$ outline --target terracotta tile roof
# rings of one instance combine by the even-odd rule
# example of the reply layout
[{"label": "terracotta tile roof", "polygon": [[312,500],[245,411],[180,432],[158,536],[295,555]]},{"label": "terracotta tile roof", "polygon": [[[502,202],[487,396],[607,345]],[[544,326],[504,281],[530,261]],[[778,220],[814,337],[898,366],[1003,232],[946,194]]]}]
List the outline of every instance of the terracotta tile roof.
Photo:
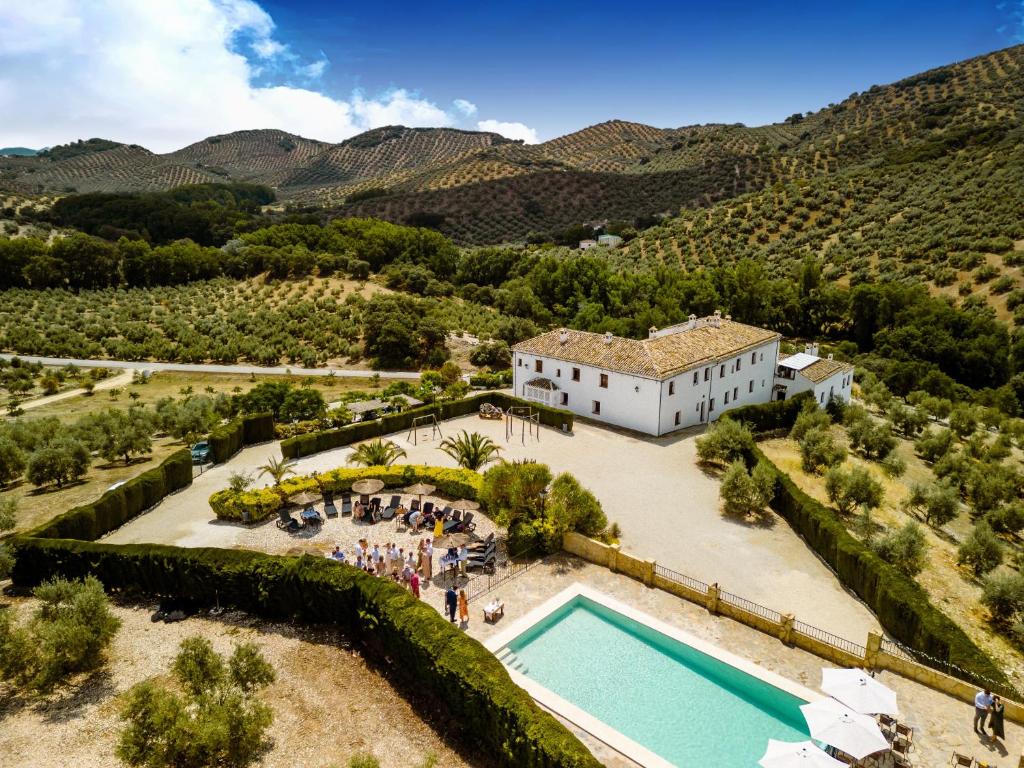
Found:
[{"label": "terracotta tile roof", "polygon": [[[699,323],[698,327],[665,334],[651,339],[636,340],[613,336],[607,344],[603,334],[567,329],[558,329],[514,345],[514,351],[562,360],[644,377],[662,379],[701,365],[723,359],[780,338],[780,334],[729,320],[723,319],[717,328],[710,323]],[[565,342],[560,341],[563,333],[567,336]]]},{"label": "terracotta tile roof", "polygon": [[816,384],[826,380],[837,373],[844,371],[853,371],[853,365],[836,360],[824,359],[820,359],[815,362],[807,366],[800,370],[800,374]]}]

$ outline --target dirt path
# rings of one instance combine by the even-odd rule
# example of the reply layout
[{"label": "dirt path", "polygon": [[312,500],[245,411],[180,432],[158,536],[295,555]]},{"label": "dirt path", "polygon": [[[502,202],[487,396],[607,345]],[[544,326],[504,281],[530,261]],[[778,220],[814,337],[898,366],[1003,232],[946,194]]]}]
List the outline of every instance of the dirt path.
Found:
[{"label": "dirt path", "polygon": [[[58,402],[80,396],[86,393],[83,388],[77,388],[51,395],[38,398],[19,404],[21,410],[28,410],[45,406]],[[135,369],[129,369],[95,383],[94,392],[107,390],[131,384],[135,373]]]}]

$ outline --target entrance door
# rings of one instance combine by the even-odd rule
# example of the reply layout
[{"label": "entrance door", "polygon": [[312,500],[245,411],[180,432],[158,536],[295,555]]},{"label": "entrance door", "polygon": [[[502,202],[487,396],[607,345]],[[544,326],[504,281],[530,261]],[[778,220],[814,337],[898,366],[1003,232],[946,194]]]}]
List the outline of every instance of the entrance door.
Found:
[{"label": "entrance door", "polygon": [[702,400],[700,407],[700,421],[701,423],[705,422],[705,404]]}]

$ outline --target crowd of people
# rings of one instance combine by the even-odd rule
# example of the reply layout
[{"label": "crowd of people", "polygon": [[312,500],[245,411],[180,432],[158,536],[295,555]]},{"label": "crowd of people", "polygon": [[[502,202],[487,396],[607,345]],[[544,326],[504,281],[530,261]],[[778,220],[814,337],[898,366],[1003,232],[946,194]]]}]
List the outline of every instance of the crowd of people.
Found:
[{"label": "crowd of people", "polygon": [[[393,580],[409,589],[417,599],[421,596],[421,584],[430,582],[434,576],[434,552],[433,540],[429,537],[418,539],[415,547],[400,547],[394,542],[388,542],[383,547],[375,542],[371,548],[365,537],[355,544],[351,561],[339,546],[335,546],[328,557],[337,561],[351,564],[372,575]],[[453,587],[449,587],[445,606],[451,621],[455,621],[456,609],[464,622],[468,622],[468,601],[464,590],[460,589],[456,595]],[[464,545],[459,548],[448,548],[445,560],[453,563],[457,561],[461,575],[465,575],[468,549]]]}]

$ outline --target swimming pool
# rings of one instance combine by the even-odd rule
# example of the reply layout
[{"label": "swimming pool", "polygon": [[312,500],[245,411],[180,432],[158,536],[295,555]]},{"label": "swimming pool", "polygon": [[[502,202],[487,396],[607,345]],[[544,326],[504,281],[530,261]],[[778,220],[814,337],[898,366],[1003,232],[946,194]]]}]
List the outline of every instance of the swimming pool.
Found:
[{"label": "swimming pool", "polygon": [[795,742],[810,738],[798,706],[819,697],[812,692],[579,584],[573,586],[486,644],[506,665],[513,677],[541,703],[644,765],[713,766],[724,768],[751,768],[764,753],[769,738]]}]

